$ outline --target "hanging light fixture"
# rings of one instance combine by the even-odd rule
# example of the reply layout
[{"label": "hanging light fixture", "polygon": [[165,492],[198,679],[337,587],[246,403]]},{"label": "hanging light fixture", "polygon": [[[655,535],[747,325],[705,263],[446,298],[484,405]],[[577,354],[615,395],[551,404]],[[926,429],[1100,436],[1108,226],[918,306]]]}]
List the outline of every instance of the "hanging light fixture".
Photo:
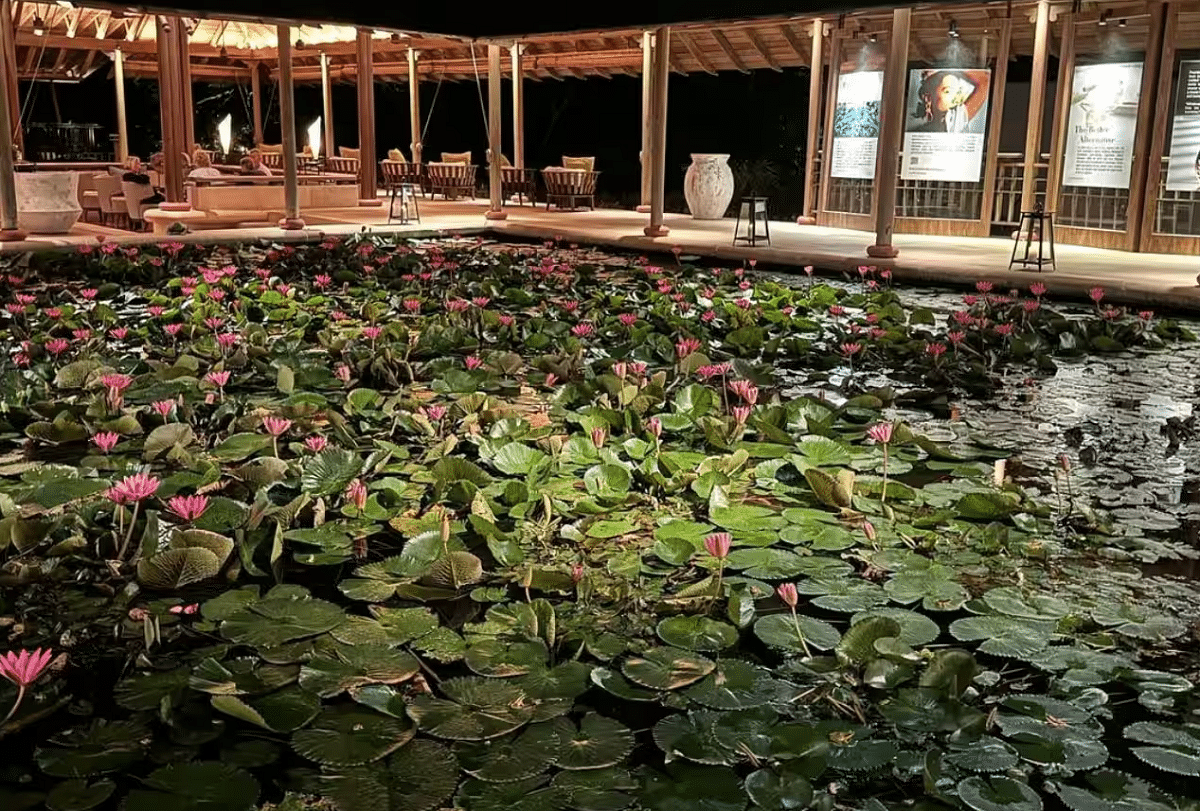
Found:
[{"label": "hanging light fixture", "polygon": [[1109,9],[1102,12],[1098,22],[1098,25],[1103,27],[1108,25],[1108,21],[1112,15],[1112,11],[1113,10]]},{"label": "hanging light fixture", "polygon": [[43,36],[45,33],[45,21],[39,16],[35,16],[33,23],[33,33],[37,36]]},{"label": "hanging light fixture", "polygon": [[869,43],[874,44],[878,42],[878,38],[876,34],[872,33],[868,39]]},{"label": "hanging light fixture", "polygon": [[1127,23],[1126,19],[1120,19],[1118,23],[1118,27],[1123,28],[1127,27]]},{"label": "hanging light fixture", "polygon": [[959,34],[956,21],[952,19],[949,23],[948,30],[948,36],[955,39],[959,38]]}]

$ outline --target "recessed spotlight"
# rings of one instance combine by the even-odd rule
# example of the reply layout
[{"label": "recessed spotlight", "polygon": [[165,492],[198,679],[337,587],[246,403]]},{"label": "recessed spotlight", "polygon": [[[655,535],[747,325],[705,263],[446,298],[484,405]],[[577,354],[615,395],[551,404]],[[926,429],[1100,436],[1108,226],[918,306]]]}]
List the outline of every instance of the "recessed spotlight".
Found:
[{"label": "recessed spotlight", "polygon": [[45,33],[45,21],[39,16],[35,16],[33,23],[33,33],[37,36],[43,36]]},{"label": "recessed spotlight", "polygon": [[956,20],[950,20],[948,28],[948,37],[957,39],[960,35],[958,31],[957,24]]},{"label": "recessed spotlight", "polygon": [[1102,12],[1098,22],[1099,26],[1108,26],[1108,21],[1112,15],[1111,9]]}]

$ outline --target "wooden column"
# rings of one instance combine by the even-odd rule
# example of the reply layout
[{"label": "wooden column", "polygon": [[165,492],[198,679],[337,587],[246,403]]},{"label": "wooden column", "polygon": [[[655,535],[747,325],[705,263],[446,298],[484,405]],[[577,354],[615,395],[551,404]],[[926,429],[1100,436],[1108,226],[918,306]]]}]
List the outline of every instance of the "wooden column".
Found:
[{"label": "wooden column", "polygon": [[[1141,213],[1146,209],[1155,207],[1161,167],[1161,155],[1152,160],[1158,150],[1151,146],[1151,137],[1156,118],[1169,118],[1172,114],[1167,107],[1171,94],[1156,98],[1153,93],[1161,70],[1168,15],[1167,3],[1155,3],[1150,6],[1149,32],[1139,100],[1135,138],[1133,147],[1125,246],[1126,250],[1137,250],[1140,243],[1143,224]],[[1175,36],[1176,15],[1172,9],[1170,15],[1171,37]],[[1173,72],[1173,61],[1164,68],[1169,75]]]},{"label": "wooden column", "polygon": [[375,139],[375,121],[373,75],[373,45],[370,29],[358,29],[356,42],[360,164],[359,178],[360,182],[359,205],[380,205],[376,187],[376,168],[377,155]]},{"label": "wooden column", "polygon": [[253,140],[256,147],[263,143],[263,118],[261,98],[262,91],[261,74],[262,67],[261,63],[253,62],[250,69],[251,78]]},{"label": "wooden column", "polygon": [[179,40],[180,68],[180,79],[183,103],[183,129],[182,133],[183,151],[190,156],[193,146],[197,145],[195,130],[195,108],[193,98],[193,92],[190,68],[190,36],[181,18],[180,23],[175,29]]},{"label": "wooden column", "polygon": [[656,29],[654,35],[653,82],[651,125],[651,165],[650,224],[643,230],[647,236],[656,237],[668,235],[669,231],[664,225],[665,181],[665,158],[668,104],[668,88],[670,68],[670,29],[664,26]]},{"label": "wooden column", "polygon": [[410,124],[412,139],[410,144],[412,161],[416,164],[422,163],[423,149],[421,125],[420,95],[418,62],[419,52],[409,47],[407,56],[408,60]]},{"label": "wooden column", "polygon": [[490,157],[489,164],[489,208],[485,215],[488,220],[505,220],[507,216],[503,209],[501,160],[502,146],[502,53],[501,46],[494,44],[488,44],[488,124]]},{"label": "wooden column", "polygon": [[128,134],[123,51],[118,48],[114,53],[113,59],[114,67],[114,80],[116,96],[116,108],[118,135],[116,154],[117,160],[123,164],[128,157]]},{"label": "wooden column", "polygon": [[816,223],[815,215],[817,184],[814,177],[821,117],[824,113],[821,97],[823,62],[824,22],[820,18],[812,21],[811,39],[808,126],[803,170],[805,183],[802,215],[796,220],[799,225],[811,225]]},{"label": "wooden column", "polygon": [[897,256],[899,252],[892,244],[895,215],[900,150],[904,124],[904,99],[907,81],[907,70],[909,39],[912,12],[910,8],[894,9],[888,61],[885,70],[882,104],[874,183],[874,193],[876,236],[875,243],[866,249],[870,257],[889,258]]},{"label": "wooden column", "polygon": [[[1176,253],[1195,252],[1193,246],[1197,244],[1196,237],[1172,237],[1155,235],[1158,204],[1161,162],[1169,147],[1168,134],[1173,126],[1173,115],[1156,115],[1149,144],[1146,172],[1146,190],[1145,201],[1140,214],[1142,220],[1139,231],[1139,241],[1136,249],[1145,252]],[[1178,2],[1170,2],[1165,9],[1164,31],[1159,65],[1157,90],[1154,99],[1158,100],[1171,98],[1175,62],[1177,55],[1177,43],[1180,11]],[[1129,211],[1136,210],[1131,205]]]},{"label": "wooden column", "polygon": [[279,87],[285,198],[285,217],[280,223],[280,227],[286,230],[299,230],[306,226],[300,216],[298,188],[298,171],[297,144],[293,89],[291,28],[286,25],[278,25],[277,30],[279,69]]},{"label": "wooden column", "polygon": [[817,193],[817,210],[815,214],[819,217],[827,210],[832,162],[833,129],[839,80],[841,69],[842,35],[841,28],[836,28],[831,35],[829,62],[830,66],[826,87],[824,117],[825,115],[822,151],[823,157],[820,168],[819,187]]},{"label": "wooden column", "polygon": [[982,236],[990,235],[991,223],[994,212],[999,146],[1003,121],[1008,65],[1011,49],[1011,36],[1012,32],[1011,19],[1007,18],[1001,21],[991,84],[991,97],[989,101],[989,120],[985,146],[986,151],[983,178],[983,191],[980,220]]},{"label": "wooden column", "polygon": [[323,144],[325,155],[329,157],[336,156],[337,152],[334,141],[332,95],[329,62],[329,57],[323,51],[320,58],[321,70],[323,111]]},{"label": "wooden column", "polygon": [[514,43],[511,48],[512,70],[513,127],[514,131],[513,165],[521,170],[525,167],[524,152],[524,91],[523,54],[524,48],[521,43]]},{"label": "wooden column", "polygon": [[1048,56],[1050,35],[1050,0],[1039,0],[1036,13],[1030,96],[1027,118],[1027,133],[1024,152],[1024,169],[1022,182],[1021,211],[1032,211],[1037,201],[1036,188],[1036,165],[1040,159]]},{"label": "wooden column", "polygon": [[652,118],[654,87],[654,64],[653,60],[654,34],[649,31],[644,31],[642,37],[642,143],[640,156],[641,172],[640,204],[635,209],[641,213],[649,213],[651,209],[652,167],[653,163],[653,141]]},{"label": "wooden column", "polygon": [[23,129],[21,119],[21,109],[16,61],[15,26],[12,10],[12,0],[0,0],[0,48],[3,52],[2,57],[6,65],[7,77],[3,88],[9,108],[10,130],[15,147],[23,153]]},{"label": "wooden column", "polygon": [[[1061,186],[1067,125],[1069,116],[1076,59],[1074,14],[1065,13],[1060,16],[1062,27],[1059,60],[1058,82],[1051,136],[1050,156],[1044,197],[1041,201],[1047,211],[1056,211]],[[1023,199],[1023,210],[1030,210],[1025,208]]]},{"label": "wooden column", "polygon": [[[0,105],[0,242],[22,241],[27,234],[19,230],[15,185],[13,121],[11,119],[12,106],[7,100]],[[0,86],[8,96],[12,71],[8,59],[0,59],[0,70],[3,74]],[[11,21],[11,11],[8,0],[4,0],[4,5],[9,11],[8,17]]]},{"label": "wooden column", "polygon": [[160,15],[156,17],[158,50],[158,72],[164,175],[163,182],[165,195],[168,202],[175,203],[182,202],[184,198],[183,182],[185,174],[184,153],[188,146],[185,142],[187,137],[185,119],[193,112],[185,106],[185,97],[183,85],[182,63],[185,57],[181,52],[182,41],[177,33],[183,28],[182,17]]}]

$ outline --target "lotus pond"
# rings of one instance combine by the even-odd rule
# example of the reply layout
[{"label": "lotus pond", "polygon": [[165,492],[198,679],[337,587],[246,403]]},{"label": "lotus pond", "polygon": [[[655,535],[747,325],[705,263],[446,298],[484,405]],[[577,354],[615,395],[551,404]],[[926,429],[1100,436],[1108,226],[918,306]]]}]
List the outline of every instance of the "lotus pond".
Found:
[{"label": "lotus pond", "polygon": [[[867,268],[851,285],[773,279],[748,268],[702,268],[678,256],[662,264],[549,243],[535,246],[459,240],[398,244],[363,238],[302,246],[91,248],[71,257],[14,260],[5,268],[0,430],[0,707],[1,809],[172,811],[333,808],[343,811],[779,811],[783,809],[1164,811],[1200,808],[1197,584],[1148,574],[1138,564],[1192,553],[1154,523],[1105,514],[1123,484],[1078,474],[1079,453],[1033,450],[1034,475],[996,465],[1015,444],[1003,421],[989,437],[988,404],[1013,403],[1060,364],[1126,363],[1196,350],[1190,331],[1164,318],[1110,307],[1097,289],[1094,308],[1058,307],[1038,287],[1018,295],[987,289],[946,313]],[[968,404],[970,423],[936,418],[952,402]],[[1098,446],[1103,434],[1082,426],[1075,447]],[[1188,423],[1177,416],[1168,439],[1187,439]]]}]

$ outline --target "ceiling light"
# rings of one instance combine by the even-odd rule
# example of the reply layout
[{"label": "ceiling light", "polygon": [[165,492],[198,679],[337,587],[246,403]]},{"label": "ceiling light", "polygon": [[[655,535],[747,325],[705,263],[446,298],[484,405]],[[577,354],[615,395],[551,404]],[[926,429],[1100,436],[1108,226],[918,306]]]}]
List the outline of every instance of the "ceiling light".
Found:
[{"label": "ceiling light", "polygon": [[390,37],[391,42],[397,44],[401,42],[401,35],[398,33],[392,33]]},{"label": "ceiling light", "polygon": [[39,16],[35,16],[33,23],[33,33],[37,36],[43,36],[45,33],[45,21]]},{"label": "ceiling light", "polygon": [[1128,25],[1126,19],[1120,19],[1117,27],[1124,28]]},{"label": "ceiling light", "polygon": [[299,50],[300,49],[304,49],[306,46],[305,42],[301,39],[297,39],[295,44],[295,48]]},{"label": "ceiling light", "polygon": [[1101,26],[1107,26],[1108,21],[1112,14],[1112,10],[1106,10],[1101,13],[1098,24]]},{"label": "ceiling light", "polygon": [[949,22],[948,33],[949,38],[959,38],[959,33],[957,27],[957,23],[954,19]]},{"label": "ceiling light", "polygon": [[873,33],[869,36],[868,41],[873,44],[877,43],[878,39],[876,34]]}]

